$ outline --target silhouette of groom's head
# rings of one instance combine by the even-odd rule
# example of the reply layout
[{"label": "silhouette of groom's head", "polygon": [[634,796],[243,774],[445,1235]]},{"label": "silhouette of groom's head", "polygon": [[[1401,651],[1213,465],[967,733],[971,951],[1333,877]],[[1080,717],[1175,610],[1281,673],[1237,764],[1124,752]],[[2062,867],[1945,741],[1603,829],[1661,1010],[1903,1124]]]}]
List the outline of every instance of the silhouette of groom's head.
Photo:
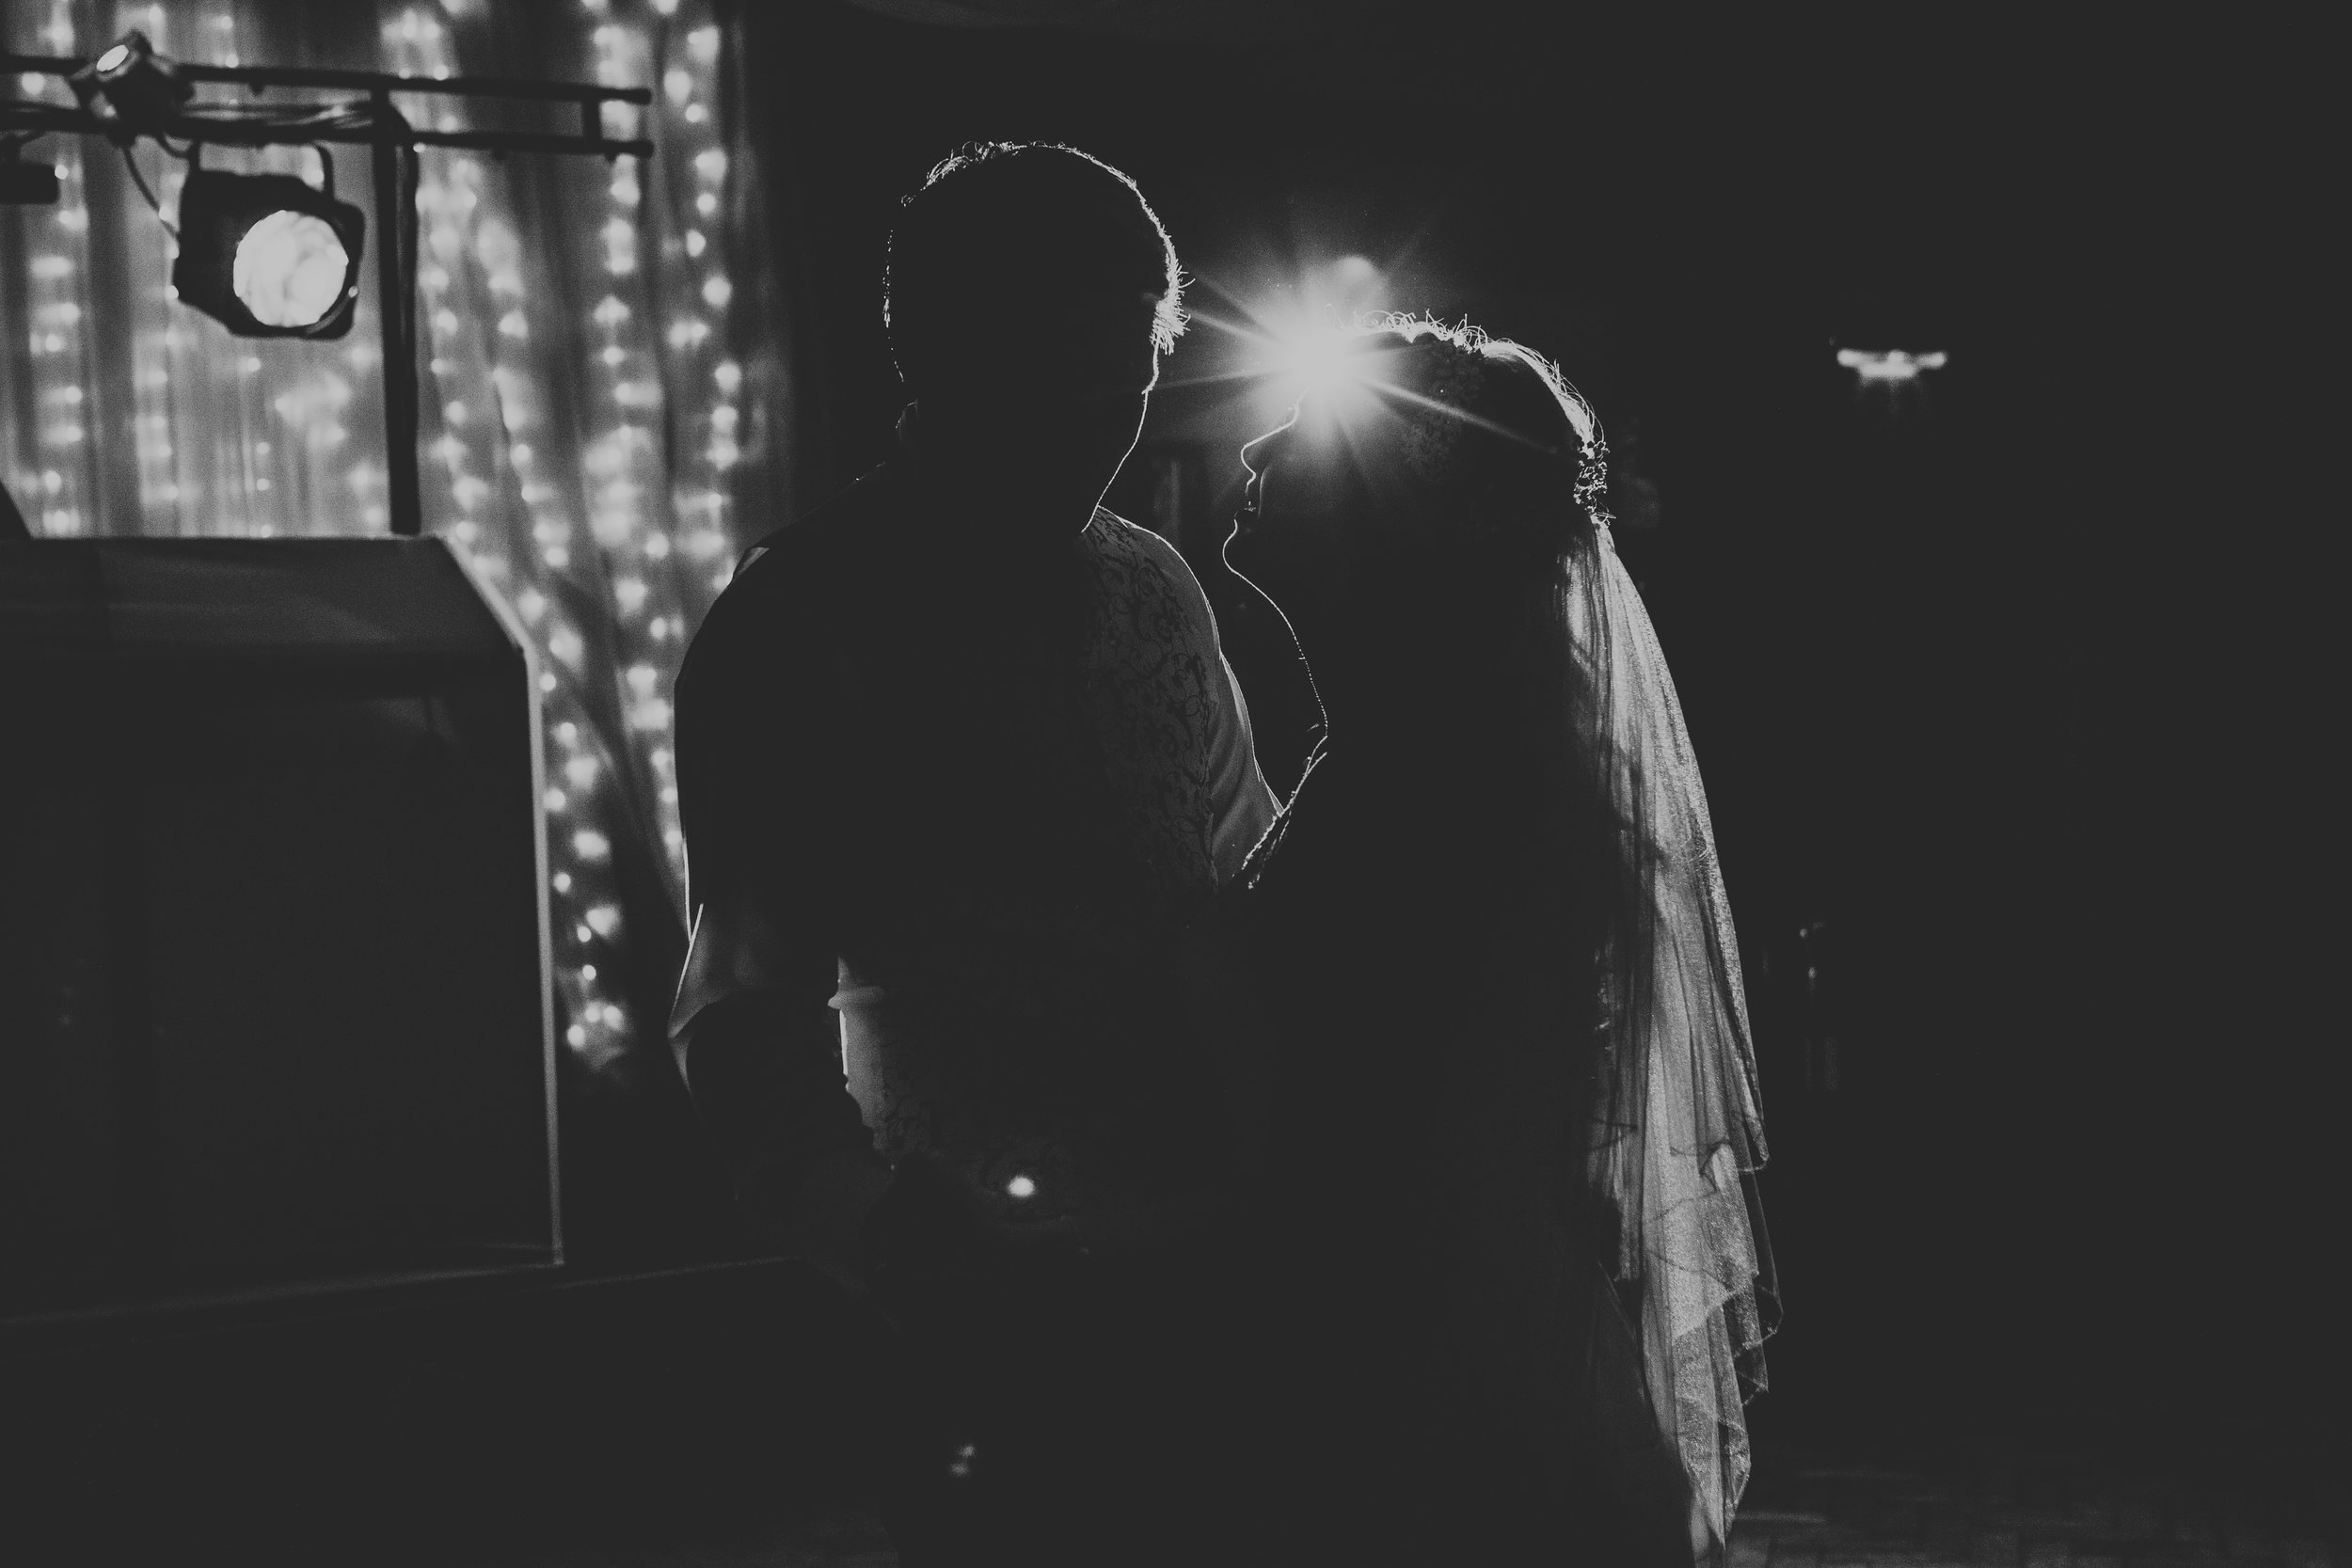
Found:
[{"label": "silhouette of groom's head", "polygon": [[1158,360],[1183,328],[1179,262],[1165,230],[1130,178],[1085,153],[1053,144],[968,144],[936,166],[920,191],[908,198],[890,243],[885,318],[900,373],[922,411],[926,432],[1034,467],[1042,440],[1073,481],[1095,483],[1089,509],[1134,444]]}]

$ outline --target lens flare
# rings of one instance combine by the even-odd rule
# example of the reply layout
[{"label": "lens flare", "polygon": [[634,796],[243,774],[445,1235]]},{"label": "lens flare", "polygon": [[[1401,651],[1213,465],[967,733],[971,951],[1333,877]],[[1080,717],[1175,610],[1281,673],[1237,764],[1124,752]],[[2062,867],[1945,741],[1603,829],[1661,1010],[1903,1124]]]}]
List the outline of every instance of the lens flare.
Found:
[{"label": "lens flare", "polygon": [[236,295],[259,322],[269,326],[298,328],[312,325],[332,312],[343,293],[351,267],[348,252],[331,226],[319,216],[281,209],[258,220],[238,242],[230,279]]},{"label": "lens flare", "polygon": [[1353,341],[1339,329],[1310,327],[1278,338],[1277,360],[1279,379],[1295,397],[1303,393],[1323,392],[1362,379],[1363,366],[1360,358],[1352,353]]}]

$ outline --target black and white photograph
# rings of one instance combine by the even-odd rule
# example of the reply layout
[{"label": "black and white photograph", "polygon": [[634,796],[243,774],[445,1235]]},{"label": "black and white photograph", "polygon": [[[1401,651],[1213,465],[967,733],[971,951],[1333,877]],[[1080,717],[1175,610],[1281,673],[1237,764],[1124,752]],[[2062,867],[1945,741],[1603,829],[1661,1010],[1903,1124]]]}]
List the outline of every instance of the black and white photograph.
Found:
[{"label": "black and white photograph", "polygon": [[444,1568],[2352,1568],[2342,990],[2341,332],[2343,160],[2317,15],[1327,0],[0,0],[0,1564]]}]

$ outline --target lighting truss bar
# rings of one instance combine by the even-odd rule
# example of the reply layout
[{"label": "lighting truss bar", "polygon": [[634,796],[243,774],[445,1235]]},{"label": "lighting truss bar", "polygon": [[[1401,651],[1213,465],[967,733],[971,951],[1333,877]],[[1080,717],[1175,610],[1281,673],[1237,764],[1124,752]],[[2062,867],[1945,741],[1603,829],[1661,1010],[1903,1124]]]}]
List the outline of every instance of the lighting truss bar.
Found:
[{"label": "lighting truss bar", "polygon": [[[311,87],[369,93],[394,92],[498,98],[519,101],[577,103],[590,108],[611,102],[643,106],[651,103],[651,88],[548,82],[517,78],[478,77],[430,78],[330,69],[267,67],[229,67],[199,64],[175,59],[172,64],[183,81],[241,85],[257,91],[269,87]],[[0,71],[71,76],[88,62],[72,57],[0,55]]]},{"label": "lighting truss bar", "polygon": [[[140,133],[222,146],[313,145],[320,144],[370,145],[388,140],[396,146],[431,147],[495,152],[545,152],[649,158],[654,149],[650,140],[526,132],[437,132],[402,125],[380,131],[374,119],[310,122],[220,118],[185,114],[156,121],[151,130],[142,126]],[[121,125],[81,109],[52,104],[0,102],[0,135],[79,134],[103,135],[121,133]]]}]

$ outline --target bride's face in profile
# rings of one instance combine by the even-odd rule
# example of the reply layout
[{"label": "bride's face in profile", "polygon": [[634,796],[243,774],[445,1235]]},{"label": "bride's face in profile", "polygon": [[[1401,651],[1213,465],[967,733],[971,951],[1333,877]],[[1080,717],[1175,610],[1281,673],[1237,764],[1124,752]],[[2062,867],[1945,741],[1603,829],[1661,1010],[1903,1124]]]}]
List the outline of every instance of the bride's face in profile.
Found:
[{"label": "bride's face in profile", "polygon": [[1243,498],[1242,529],[1297,545],[1316,535],[1325,546],[1352,554],[1379,542],[1419,531],[1419,515],[1432,499],[1412,482],[1402,460],[1406,421],[1400,417],[1397,397],[1388,384],[1410,379],[1411,347],[1393,334],[1373,334],[1327,350],[1315,383],[1306,388],[1282,422],[1245,445],[1240,454],[1248,475]]},{"label": "bride's face in profile", "polygon": [[1369,503],[1359,464],[1352,460],[1350,435],[1338,429],[1312,392],[1293,407],[1283,422],[1243,446],[1240,455],[1248,476],[1244,492],[1241,522],[1245,531],[1262,531],[1278,534],[1316,529],[1364,513]]}]

